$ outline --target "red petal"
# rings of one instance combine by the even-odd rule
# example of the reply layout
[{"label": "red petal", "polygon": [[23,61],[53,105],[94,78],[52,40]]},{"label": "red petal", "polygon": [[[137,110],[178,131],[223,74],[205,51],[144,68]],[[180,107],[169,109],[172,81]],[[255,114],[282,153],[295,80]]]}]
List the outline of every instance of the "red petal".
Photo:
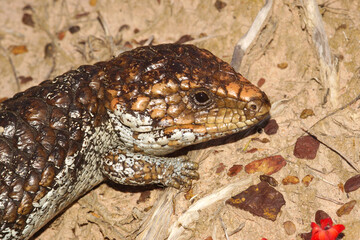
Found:
[{"label": "red petal", "polygon": [[344,225],[340,224],[338,224],[331,227],[333,228],[339,233],[340,233],[345,229]]},{"label": "red petal", "polygon": [[339,233],[336,229],[332,228],[326,231],[328,236],[329,236],[329,239],[332,240],[336,240],[336,238],[339,234]]},{"label": "red petal", "polygon": [[323,231],[322,230],[316,223],[312,222],[311,224],[312,230],[312,236],[311,240],[319,240],[319,231]]},{"label": "red petal", "polygon": [[334,224],[333,223],[331,218],[327,218],[325,219],[321,219],[320,222],[321,228],[324,229],[329,225],[330,227]]},{"label": "red petal", "polygon": [[323,230],[320,232],[319,231],[318,238],[320,240],[334,240],[336,239],[329,238],[327,232]]},{"label": "red petal", "polygon": [[337,225],[335,225],[331,228],[326,231],[329,238],[329,240],[336,240],[337,236],[346,228],[343,225],[339,224]]},{"label": "red petal", "polygon": [[317,231],[321,230],[320,226],[313,222],[312,221],[311,226],[314,232],[314,230],[318,230]]},{"label": "red petal", "polygon": [[[315,223],[313,222],[311,223],[312,231],[312,236],[311,240],[336,240],[336,238],[345,228],[343,225],[339,224],[333,226],[332,227],[333,223],[331,218],[328,218],[320,220],[320,223],[321,227]],[[330,228],[326,230],[325,231],[326,228]]]},{"label": "red petal", "polygon": [[319,240],[318,234],[313,235],[315,234],[313,234],[311,238],[311,240]]}]

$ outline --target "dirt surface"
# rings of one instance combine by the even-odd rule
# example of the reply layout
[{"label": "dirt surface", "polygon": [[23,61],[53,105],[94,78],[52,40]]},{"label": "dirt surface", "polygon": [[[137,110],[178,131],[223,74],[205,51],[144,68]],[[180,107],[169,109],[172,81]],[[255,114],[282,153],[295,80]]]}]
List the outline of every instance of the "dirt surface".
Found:
[{"label": "dirt surface", "polygon": [[[310,223],[314,220],[315,212],[321,209],[328,213],[335,223],[345,225],[345,239],[360,239],[360,208],[357,202],[350,214],[339,217],[335,213],[343,204],[353,200],[360,201],[360,190],[347,194],[338,186],[357,173],[354,168],[360,169],[359,147],[360,143],[360,101],[345,105],[360,94],[360,40],[360,3],[355,0],[318,1],[332,55],[338,59],[339,95],[336,106],[329,103],[320,74],[318,56],[305,23],[301,1],[275,0],[271,15],[259,36],[246,53],[240,72],[255,84],[263,77],[266,83],[260,88],[266,92],[273,105],[272,116],[279,125],[279,130],[273,135],[258,133],[242,140],[192,151],[190,155],[195,161],[199,161],[201,179],[193,184],[193,199],[185,200],[185,193],[174,190],[154,189],[148,192],[141,189],[103,184],[83,197],[44,229],[35,239],[132,239],[144,229],[143,224],[161,197],[169,193],[174,197],[171,201],[173,205],[169,215],[165,216],[168,228],[175,223],[190,206],[208,195],[216,193],[226,187],[246,179],[251,180],[249,184],[233,191],[231,195],[236,195],[251,185],[259,183],[258,174],[248,174],[243,170],[234,176],[230,176],[226,173],[235,164],[245,165],[255,160],[275,155],[282,155],[288,164],[272,176],[281,184],[276,189],[283,195],[286,203],[274,222],[225,204],[226,199],[220,200],[196,212],[197,218],[182,233],[180,239],[226,239],[225,235],[233,232],[244,222],[244,227],[231,235],[228,239],[300,239],[299,234],[311,231]],[[247,31],[264,3],[262,0],[224,0],[226,6],[221,8],[212,1],[191,0],[177,1],[115,1],[23,0],[14,1],[6,0],[1,2],[0,15],[0,97],[10,97],[15,93],[81,65],[108,59],[121,52],[141,45],[153,38],[152,44],[174,42],[189,34],[193,40],[188,42],[209,50],[229,63],[235,44]],[[296,140],[305,134],[303,130],[308,130],[322,142],[314,160],[298,159],[293,153]],[[280,182],[288,175],[297,176],[300,180],[310,174],[315,177],[307,188],[303,183],[285,185]],[[283,224],[290,220],[296,227],[295,233],[287,235]],[[304,119],[299,117],[304,109],[311,109],[315,114]],[[265,144],[252,138],[269,139]],[[159,239],[167,238],[165,232]],[[224,170],[216,172],[222,165]]]}]

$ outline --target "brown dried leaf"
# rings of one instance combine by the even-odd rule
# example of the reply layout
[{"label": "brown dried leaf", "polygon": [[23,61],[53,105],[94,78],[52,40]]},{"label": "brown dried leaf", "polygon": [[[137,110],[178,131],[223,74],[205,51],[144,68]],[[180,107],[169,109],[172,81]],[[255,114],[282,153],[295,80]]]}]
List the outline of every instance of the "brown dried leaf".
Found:
[{"label": "brown dried leaf", "polygon": [[280,155],[275,155],[277,156],[273,156],[258,160],[256,160],[250,163],[245,166],[245,171],[249,174],[257,172],[261,172],[267,175],[270,175],[276,172],[277,172],[286,165],[286,162],[284,158]]},{"label": "brown dried leaf", "polygon": [[11,47],[10,45],[10,50],[12,54],[16,55],[21,54],[28,52],[28,49],[27,49],[26,45],[12,45]]},{"label": "brown dried leaf", "polygon": [[312,109],[305,109],[301,112],[300,117],[301,119],[305,119],[310,116],[314,116],[315,115]]},{"label": "brown dried leaf", "polygon": [[294,176],[290,176],[290,175],[286,177],[282,180],[282,184],[285,185],[294,184],[298,184],[300,182],[298,177]]},{"label": "brown dried leaf", "polygon": [[319,226],[320,224],[320,220],[328,218],[330,218],[330,217],[326,212],[322,210],[318,210],[315,215],[315,221]]},{"label": "brown dried leaf", "polygon": [[339,189],[343,192],[344,192],[344,184],[343,183],[339,183],[338,186]]},{"label": "brown dried leaf", "polygon": [[24,84],[33,80],[34,79],[30,76],[24,77],[26,76],[19,76],[20,83],[23,84]]},{"label": "brown dried leaf", "polygon": [[352,200],[352,201],[346,203],[342,206],[336,211],[337,216],[341,217],[341,216],[350,214],[350,213],[353,209],[355,205],[357,202],[356,200]]},{"label": "brown dried leaf", "polygon": [[89,5],[91,6],[95,6],[97,4],[97,0],[89,0]]},{"label": "brown dried leaf", "polygon": [[227,4],[225,2],[218,0],[216,0],[215,4],[214,5],[216,9],[220,12],[223,8],[225,8]]},{"label": "brown dried leaf", "polygon": [[35,25],[35,24],[32,18],[32,15],[27,13],[24,13],[22,18],[22,22],[26,25],[32,27],[36,26]]},{"label": "brown dried leaf", "polygon": [[306,175],[302,180],[302,182],[307,188],[313,179],[315,177],[311,175],[310,175]]},{"label": "brown dried leaf", "polygon": [[257,85],[259,88],[264,85],[265,81],[265,78],[260,78],[257,83]]},{"label": "brown dried leaf", "polygon": [[80,31],[80,27],[76,25],[75,26],[71,26],[69,29],[69,31],[72,35],[73,34]]},{"label": "brown dried leaf", "polygon": [[227,174],[227,175],[231,177],[235,176],[243,169],[243,165],[233,165],[229,170]]},{"label": "brown dried leaf", "polygon": [[288,67],[288,63],[287,62],[284,62],[277,64],[277,67],[281,69],[286,69]]},{"label": "brown dried leaf", "polygon": [[257,148],[253,148],[251,149],[246,151],[246,153],[254,153],[259,150]]},{"label": "brown dried leaf", "polygon": [[348,193],[356,190],[360,188],[360,174],[356,175],[348,179],[345,183],[344,188],[346,193]]},{"label": "brown dried leaf", "polygon": [[319,141],[312,137],[312,136],[306,135],[308,136],[303,136],[297,139],[293,153],[295,157],[302,159],[313,159],[315,158],[320,145]]},{"label": "brown dried leaf", "polygon": [[272,221],[275,221],[280,210],[283,205],[285,205],[285,201],[281,193],[269,185],[265,182],[260,182],[259,184],[251,186],[247,189],[239,194],[227,200],[226,203],[235,207],[242,209],[251,213],[254,215],[259,216]]},{"label": "brown dried leaf", "polygon": [[264,128],[264,132],[268,135],[272,135],[276,134],[279,128],[279,127],[275,119],[271,119],[271,121],[270,119],[268,123]]},{"label": "brown dried leaf", "polygon": [[64,38],[66,34],[66,32],[62,31],[57,33],[57,38],[60,40],[64,39]]},{"label": "brown dried leaf", "polygon": [[294,223],[290,221],[287,221],[283,223],[284,228],[287,235],[291,235],[295,233],[296,231],[296,227]]},{"label": "brown dried leaf", "polygon": [[220,163],[216,170],[217,175],[218,174],[222,172],[222,170],[223,172],[226,166],[222,163]]},{"label": "brown dried leaf", "polygon": [[276,179],[272,177],[267,175],[260,175],[260,181],[264,181],[268,183],[270,185],[274,187],[277,187],[278,186],[278,182],[275,180]]}]

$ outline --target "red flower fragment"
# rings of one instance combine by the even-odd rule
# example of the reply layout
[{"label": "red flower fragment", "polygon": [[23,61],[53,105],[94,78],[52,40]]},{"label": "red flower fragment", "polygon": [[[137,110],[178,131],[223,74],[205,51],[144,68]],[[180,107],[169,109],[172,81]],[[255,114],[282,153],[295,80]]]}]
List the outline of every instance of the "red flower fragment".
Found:
[{"label": "red flower fragment", "polygon": [[346,228],[343,225],[339,224],[333,226],[333,223],[330,217],[325,219],[321,219],[320,222],[320,226],[313,222],[311,223],[312,231],[312,236],[311,240],[336,240],[337,236]]}]

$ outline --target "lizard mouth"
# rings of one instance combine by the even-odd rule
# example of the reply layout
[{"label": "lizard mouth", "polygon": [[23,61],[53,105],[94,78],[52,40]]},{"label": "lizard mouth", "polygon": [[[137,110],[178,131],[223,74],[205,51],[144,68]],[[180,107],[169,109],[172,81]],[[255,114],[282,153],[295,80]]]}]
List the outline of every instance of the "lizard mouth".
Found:
[{"label": "lizard mouth", "polygon": [[216,139],[241,132],[241,136],[246,136],[254,132],[254,129],[258,129],[264,127],[264,125],[270,118],[270,111],[271,105],[266,95],[261,99],[255,99],[241,105],[241,108],[237,107],[233,108],[215,108],[208,111],[200,111],[195,114],[195,122],[188,124],[182,124],[170,126],[163,129],[163,133],[168,136],[171,141],[169,142],[171,146],[175,148],[203,142],[213,139]]},{"label": "lizard mouth", "polygon": [[139,132],[135,138],[135,143],[139,148],[145,150],[150,148],[151,154],[164,155],[175,151],[186,146],[224,137],[230,135],[241,132],[240,136],[252,134],[254,129],[259,129],[270,117],[270,112],[271,105],[266,96],[263,98],[258,98],[250,100],[246,102],[233,100],[228,100],[231,104],[207,110],[201,109],[195,112],[191,112],[187,114],[183,114],[182,119],[176,119],[168,124],[158,124],[157,128],[152,127],[149,131]]},{"label": "lizard mouth", "polygon": [[266,114],[259,120],[253,125],[249,126],[244,126],[244,127],[220,132],[208,133],[203,134],[199,133],[198,134],[194,133],[201,128],[197,129],[198,126],[194,125],[189,125],[187,132],[184,127],[185,126],[179,127],[176,131],[173,126],[172,133],[175,134],[170,136],[172,139],[177,134],[181,135],[181,139],[176,139],[170,140],[164,150],[167,148],[171,148],[171,151],[163,151],[167,154],[175,151],[189,145],[198,144],[208,141],[211,146],[211,142],[216,142],[216,145],[220,144],[218,140],[231,135],[236,135],[236,139],[239,140],[257,132],[265,126],[270,118],[270,114]]},{"label": "lizard mouth", "polygon": [[178,124],[164,128],[163,130],[165,134],[170,135],[175,131],[185,130],[194,132],[196,135],[201,136],[209,135],[214,136],[219,135],[224,136],[233,133],[240,132],[259,124],[259,123],[267,120],[270,116],[269,112],[271,107],[269,101],[265,101],[260,103],[255,101],[250,101],[245,108],[241,109],[237,108],[215,108],[208,111],[200,111],[195,114],[193,123],[185,124]]},{"label": "lizard mouth", "polygon": [[[251,119],[242,122],[230,123],[224,123],[226,122],[218,123],[192,124],[178,125],[166,128],[162,131],[171,139],[170,145],[176,148],[176,146],[185,146],[199,143],[207,141],[211,139],[215,139],[242,132],[241,136],[246,136],[258,129],[262,128],[265,124],[270,118],[270,114],[267,112],[263,115],[257,116]],[[175,137],[181,135],[180,139]]]}]

